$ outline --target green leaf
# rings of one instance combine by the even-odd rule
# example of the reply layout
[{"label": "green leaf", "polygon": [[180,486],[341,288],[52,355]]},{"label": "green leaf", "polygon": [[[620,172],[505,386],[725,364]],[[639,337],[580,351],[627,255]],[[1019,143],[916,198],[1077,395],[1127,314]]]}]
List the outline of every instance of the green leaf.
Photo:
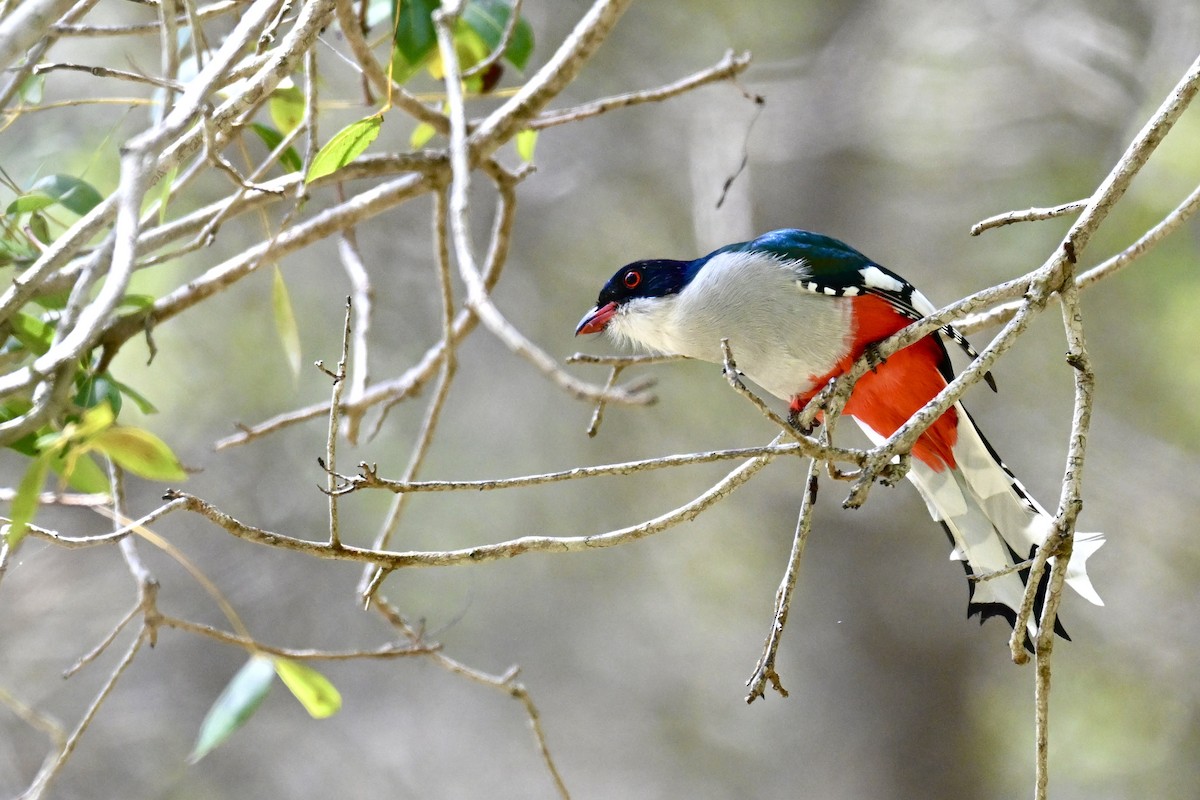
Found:
[{"label": "green leaf", "polygon": [[[31,402],[24,398],[12,398],[0,405],[0,422],[5,422],[11,420],[28,412],[32,406]],[[40,431],[35,431],[27,434],[9,443],[6,447],[31,458],[38,455],[39,451],[36,446],[36,440]]]},{"label": "green leaf", "polygon": [[[252,123],[251,128],[259,137],[270,151],[274,151],[283,141],[283,135],[273,128],[257,123]],[[294,147],[289,146],[280,156],[280,163],[289,171],[301,171],[303,162]]]},{"label": "green leaf", "polygon": [[[465,72],[486,58],[491,51],[486,41],[472,28],[460,19],[455,27],[453,39],[460,70]],[[431,77],[440,80],[445,76],[440,50],[429,59],[428,68]],[[466,81],[467,92],[478,93],[482,80],[478,75]]]},{"label": "green leaf", "polygon": [[106,403],[102,403],[86,409],[78,423],[68,426],[69,430],[62,432],[72,441],[86,441],[95,435],[111,427],[115,420],[115,412],[111,406]]},{"label": "green leaf", "polygon": [[44,454],[33,460],[22,479],[12,502],[9,515],[11,521],[7,533],[7,542],[10,548],[14,548],[27,532],[29,524],[35,516],[38,504],[38,497],[46,478],[50,465],[49,456]]},{"label": "green leaf", "polygon": [[66,174],[57,174],[44,177],[34,184],[30,193],[40,193],[53,198],[58,203],[79,216],[84,216],[104,199],[95,188],[81,179]]},{"label": "green leaf", "polygon": [[419,149],[429,142],[437,132],[435,127],[430,124],[425,122],[420,122],[414,129],[410,137],[410,147],[413,149]]},{"label": "green leaf", "polygon": [[274,658],[275,671],[282,681],[313,718],[320,719],[326,718],[336,713],[341,708],[342,700],[339,692],[325,676],[310,667],[282,657]]},{"label": "green leaf", "polygon": [[45,77],[43,74],[29,74],[22,82],[19,91],[19,96],[24,104],[36,105],[42,102]]},{"label": "green leaf", "polygon": [[424,58],[419,62],[415,63],[409,62],[403,53],[398,47],[393,47],[389,72],[392,80],[402,85],[408,82],[422,67],[428,59]]},{"label": "green leaf", "polygon": [[[495,50],[501,43],[505,27],[512,11],[511,4],[502,0],[472,0],[466,6],[462,18],[484,41],[487,45],[489,52]],[[523,17],[519,17],[511,39],[503,55],[506,60],[518,69],[524,69],[535,45],[531,26]]]},{"label": "green leaf", "polygon": [[0,268],[18,261],[32,262],[38,254],[34,247],[29,242],[27,237],[23,235],[19,236],[11,235],[7,236],[0,236]]},{"label": "green leaf", "polygon": [[48,224],[46,218],[39,212],[35,211],[30,215],[29,222],[29,229],[36,239],[44,244],[48,244],[52,242]]},{"label": "green leaf", "polygon": [[10,216],[36,211],[52,205],[57,202],[55,198],[39,192],[32,192],[20,196],[6,207],[6,214]]},{"label": "green leaf", "polygon": [[178,165],[173,165],[164,176],[159,185],[158,210],[157,214],[159,226],[164,224],[171,190],[178,173]]},{"label": "green leaf", "polygon": [[118,387],[107,372],[97,375],[80,372],[76,379],[79,387],[74,400],[75,404],[81,408],[89,409],[102,403],[108,403],[115,415],[119,414],[122,406],[122,398]]},{"label": "green leaf", "polygon": [[288,290],[280,269],[275,265],[272,293],[272,305],[277,333],[290,369],[294,378],[299,376],[301,366],[301,344],[295,316]]},{"label": "green leaf", "polygon": [[515,146],[518,154],[521,159],[526,162],[532,162],[537,141],[538,131],[531,129],[525,129],[518,132],[515,137]]},{"label": "green leaf", "polygon": [[287,80],[288,85],[281,84],[271,93],[268,105],[270,117],[282,135],[286,135],[300,125],[304,117],[305,101],[302,90]]},{"label": "green leaf", "polygon": [[195,763],[210,752],[248,721],[261,704],[272,686],[275,674],[275,667],[271,658],[255,654],[234,676],[210,708],[203,722],[193,751],[189,757],[189,763]]},{"label": "green leaf", "polygon": [[32,353],[39,356],[47,352],[51,345],[55,330],[53,326],[34,316],[18,312],[9,319],[10,330],[19,342]]},{"label": "green leaf", "polygon": [[163,481],[177,481],[186,479],[187,475],[174,454],[162,440],[148,431],[136,427],[114,426],[102,431],[89,441],[90,446],[106,455],[124,469],[147,479]]},{"label": "green leaf", "polygon": [[80,492],[92,494],[107,494],[111,488],[107,472],[98,465],[93,458],[85,453],[75,452],[56,452],[50,453],[50,467],[54,472],[62,477],[70,487]]},{"label": "green leaf", "polygon": [[436,32],[432,19],[432,12],[440,6],[440,0],[398,0],[399,4],[394,39],[395,47],[409,64],[419,66],[436,47]]},{"label": "green leaf", "polygon": [[32,298],[32,302],[41,307],[47,310],[56,311],[64,309],[70,296],[70,290],[63,290],[65,291],[50,292]]},{"label": "green leaf", "polygon": [[142,311],[151,307],[157,299],[153,295],[139,294],[124,294],[119,302],[118,308],[130,308]]},{"label": "green leaf", "polygon": [[352,161],[366,149],[379,135],[383,119],[379,113],[350,124],[333,136],[320,150],[314,158],[304,182],[308,183],[336,171]]},{"label": "green leaf", "polygon": [[114,379],[113,382],[118,388],[122,394],[134,403],[142,414],[148,415],[159,413],[155,405],[139,392],[128,385]]}]

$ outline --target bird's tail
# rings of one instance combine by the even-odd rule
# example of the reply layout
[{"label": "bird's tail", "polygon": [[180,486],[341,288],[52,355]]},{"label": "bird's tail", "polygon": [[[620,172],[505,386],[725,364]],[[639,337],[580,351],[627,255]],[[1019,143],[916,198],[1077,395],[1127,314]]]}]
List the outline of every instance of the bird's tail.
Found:
[{"label": "bird's tail", "polygon": [[[1014,627],[1030,571],[1012,567],[1029,559],[1051,532],[1054,521],[1012,474],[974,424],[962,404],[957,404],[957,437],[952,447],[955,464],[937,469],[915,457],[908,476],[920,492],[934,520],[941,522],[952,542],[951,560],[963,561],[969,580],[968,616],[979,615],[981,622],[993,616],[1002,616]],[[1105,542],[1102,533],[1076,533],[1065,583],[1093,604],[1103,605],[1086,572],[1086,560]],[[1028,623],[1026,646],[1030,648],[1037,635],[1037,623],[1047,587],[1048,569],[1037,592],[1034,612]],[[879,434],[863,426],[872,440],[881,441]],[[1068,639],[1062,627],[1056,621],[1056,633]]]}]

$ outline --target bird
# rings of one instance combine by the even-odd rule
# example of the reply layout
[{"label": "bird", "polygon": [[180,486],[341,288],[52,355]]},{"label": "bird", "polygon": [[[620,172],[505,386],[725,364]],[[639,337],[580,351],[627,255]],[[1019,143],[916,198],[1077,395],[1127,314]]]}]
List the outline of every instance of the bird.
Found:
[{"label": "bird", "polygon": [[[910,282],[837,238],[801,229],[782,229],[720,248],[695,260],[649,259],[623,265],[602,287],[596,303],[577,324],[575,335],[606,333],[614,342],[723,365],[722,339],[726,339],[740,373],[788,404],[793,418],[820,390],[890,335],[937,310]],[[1014,628],[1029,576],[1027,563],[1052,530],[1055,522],[1001,460],[960,401],[946,410],[914,443],[908,477],[925,501],[930,516],[943,527],[952,545],[951,560],[961,561],[968,577],[968,617],[1002,617]],[[872,358],[873,369],[859,378],[843,410],[877,446],[887,439],[954,378],[946,344],[955,344],[973,357],[978,356],[962,334],[949,324],[882,360]],[[1102,533],[1076,533],[1065,582],[1090,603],[1104,605],[1086,572],[1086,561],[1105,542]],[[1032,651],[1050,572],[1045,570],[1025,634],[1025,647]],[[1055,634],[1070,638],[1056,619]]]}]

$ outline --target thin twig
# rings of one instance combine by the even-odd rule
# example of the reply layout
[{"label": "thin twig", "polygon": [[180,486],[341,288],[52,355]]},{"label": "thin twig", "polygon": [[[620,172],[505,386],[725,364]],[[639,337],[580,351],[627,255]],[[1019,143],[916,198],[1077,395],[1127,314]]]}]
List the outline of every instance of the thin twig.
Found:
[{"label": "thin twig", "polygon": [[705,85],[731,79],[746,70],[752,61],[748,52],[735,55],[731,49],[716,65],[675,82],[658,88],[637,91],[598,100],[570,108],[545,112],[529,122],[528,128],[538,130],[590,118],[614,110],[650,102],[661,102],[691,91]]},{"label": "thin twig", "polygon": [[[347,296],[346,301],[341,351],[336,372],[332,377],[332,395],[329,407],[329,418],[326,443],[326,454],[323,466],[327,472],[328,515],[329,525],[329,546],[336,550],[341,546],[336,487],[336,450],[339,425],[338,421],[342,395],[345,385],[351,335],[353,307],[351,298]],[[318,368],[324,369],[322,363],[317,361]]]},{"label": "thin twig", "polygon": [[[438,666],[482,685],[506,692],[521,703],[529,720],[535,743],[561,798],[569,800],[569,792],[550,752],[538,710],[525,686],[516,680],[519,670],[515,666],[502,675],[492,675],[470,667],[448,656],[439,651],[428,654]],[[375,603],[375,607],[389,622],[402,631],[414,642],[420,641],[420,636],[390,603],[381,601]]]},{"label": "thin twig", "polygon": [[439,644],[395,643],[385,644],[373,649],[343,650],[324,650],[308,648],[288,648],[270,645],[255,639],[216,628],[209,625],[193,622],[164,614],[159,621],[160,626],[171,628],[209,638],[222,643],[241,647],[253,652],[259,652],[302,661],[325,661],[387,659],[429,654],[441,648]]},{"label": "thin twig", "polygon": [[133,661],[146,638],[144,630],[136,636],[122,659],[117,665],[97,694],[79,722],[68,737],[54,760],[43,767],[27,790],[22,795],[22,800],[39,800],[72,755],[80,739],[90,725],[101,706],[106,700],[120,678]]},{"label": "thin twig", "polygon": [[[350,227],[338,237],[338,249],[339,257],[351,286],[351,301],[354,312],[351,352],[352,360],[349,371],[349,384],[345,404],[356,408],[361,401],[368,383],[369,371],[369,337],[374,297],[370,276],[357,245],[354,229]],[[345,425],[345,434],[348,441],[357,444],[362,412],[346,414]]]},{"label": "thin twig", "polygon": [[764,649],[753,674],[746,684],[750,690],[745,699],[748,704],[758,698],[764,697],[768,682],[783,698],[788,695],[775,668],[778,649],[787,620],[791,601],[797,581],[799,569],[810,532],[818,485],[817,472],[818,462],[810,459],[804,484],[805,491],[799,513],[791,551],[783,579],[777,591],[771,629],[764,644]]},{"label": "thin twig", "polygon": [[523,0],[512,0],[511,4],[508,9],[508,16],[497,46],[482,60],[462,73],[462,78],[467,79],[480,74],[488,70],[502,58],[512,41],[520,15]]},{"label": "thin twig", "polygon": [[200,515],[237,538],[254,543],[302,553],[315,557],[369,564],[391,570],[404,568],[461,565],[513,558],[529,553],[571,553],[621,545],[663,532],[683,522],[692,520],[734,491],[774,459],[777,455],[768,452],[748,460],[691,501],[662,515],[638,524],[597,534],[581,536],[527,536],[502,542],[449,551],[417,551],[403,552],[379,551],[344,544],[335,550],[326,543],[301,539],[244,524],[194,495],[170,490],[164,496],[172,500],[182,500],[184,508]]},{"label": "thin twig", "polygon": [[96,660],[99,656],[103,654],[129,622],[133,620],[143,609],[143,603],[139,600],[117,623],[98,644],[88,651],[62,673],[63,679],[69,679],[84,667]]},{"label": "thin twig", "polygon": [[115,78],[132,82],[180,91],[184,88],[182,84],[172,79],[152,77],[124,70],[119,70],[101,66],[69,63],[45,63],[35,66],[33,74],[38,75],[59,70],[64,70],[89,73],[94,76],[104,78]]},{"label": "thin twig", "polygon": [[371,488],[377,488],[399,493],[467,491],[472,492],[518,488],[604,476],[623,476],[650,470],[763,456],[775,457],[789,455],[814,457],[818,460],[840,460],[860,464],[867,458],[863,451],[822,446],[814,448],[808,440],[753,447],[747,447],[659,457],[641,460],[586,467],[579,467],[553,472],[507,478],[463,481],[441,480],[411,481],[395,481],[380,477],[373,466],[363,463],[359,465],[361,472],[358,476],[339,476],[345,484],[338,491],[344,494]]},{"label": "thin twig", "polygon": [[[435,194],[433,237],[435,245],[435,260],[439,278],[442,325],[442,340],[445,345],[437,386],[431,399],[404,473],[403,482],[410,482],[415,478],[430,448],[457,366],[457,359],[453,342],[454,305],[447,224],[447,200],[444,190]],[[374,544],[375,549],[386,549],[399,524],[407,502],[407,494],[400,492],[395,497]],[[381,583],[384,573],[381,569],[366,568],[359,585],[359,593],[364,603],[369,603],[373,593]]]},{"label": "thin twig", "polygon": [[1011,211],[985,219],[973,225],[970,231],[972,236],[977,236],[987,230],[1019,222],[1047,220],[1081,210],[1088,202],[1087,198],[1052,207],[1036,207],[1023,210]]},{"label": "thin twig", "polygon": [[458,60],[453,37],[453,18],[440,9],[434,16],[442,62],[445,70],[445,85],[451,123],[450,140],[451,181],[449,218],[456,258],[460,274],[467,287],[467,302],[485,326],[514,353],[526,359],[554,383],[576,398],[594,401],[603,398],[609,402],[645,405],[651,400],[649,396],[630,393],[617,387],[606,391],[601,387],[578,379],[562,370],[556,361],[526,337],[504,317],[494,304],[486,290],[472,251],[469,220],[469,190],[471,170],[471,142],[468,138],[467,124]]}]

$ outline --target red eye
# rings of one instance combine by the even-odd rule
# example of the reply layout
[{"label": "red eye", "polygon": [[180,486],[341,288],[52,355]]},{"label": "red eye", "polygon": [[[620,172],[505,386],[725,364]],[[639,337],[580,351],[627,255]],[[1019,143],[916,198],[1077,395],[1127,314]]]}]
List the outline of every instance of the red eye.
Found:
[{"label": "red eye", "polygon": [[622,281],[627,289],[634,289],[639,286],[642,280],[642,274],[637,271],[631,271],[626,273]]}]

